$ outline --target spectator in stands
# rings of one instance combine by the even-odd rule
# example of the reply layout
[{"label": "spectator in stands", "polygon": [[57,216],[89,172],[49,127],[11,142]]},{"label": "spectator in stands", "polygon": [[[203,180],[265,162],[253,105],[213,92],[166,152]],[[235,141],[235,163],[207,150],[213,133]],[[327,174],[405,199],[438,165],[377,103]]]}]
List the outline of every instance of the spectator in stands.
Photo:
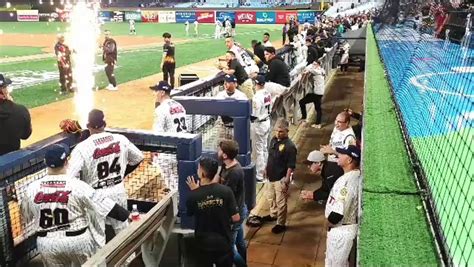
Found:
[{"label": "spectator in stands", "polygon": [[266,75],[266,81],[276,83],[284,87],[289,87],[290,83],[289,66],[285,63],[281,57],[276,55],[276,51],[274,47],[266,47],[264,53],[268,66],[268,71]]},{"label": "spectator in stands", "polygon": [[307,66],[311,64],[319,59],[319,56],[318,51],[313,44],[311,38],[307,38],[306,41],[306,45],[308,49],[307,52],[307,56],[306,58],[307,62]]},{"label": "spectator in stands", "polygon": [[300,196],[303,200],[311,200],[316,201],[320,204],[324,204],[326,201],[333,186],[337,179],[343,175],[344,173],[343,169],[334,162],[327,161],[323,153],[317,150],[314,150],[308,154],[307,160],[303,163],[307,164],[311,172],[316,175],[320,175],[322,179],[322,183],[321,187],[314,191],[302,190]]},{"label": "spectator in stands", "polygon": [[257,66],[261,69],[265,63],[267,65],[264,54],[264,48],[266,47],[256,40],[252,40],[251,44],[252,46],[254,55],[258,57],[260,61],[261,62],[257,62]]},{"label": "spectator in stands", "polygon": [[273,47],[273,45],[270,41],[270,34],[267,32],[266,31],[263,35],[263,45],[266,47]]},{"label": "spectator in stands", "polygon": [[335,126],[330,138],[329,144],[321,146],[320,151],[325,154],[329,154],[328,159],[330,161],[337,162],[336,153],[336,148],[342,148],[347,147],[350,145],[356,145],[355,135],[350,125],[350,114],[346,112],[342,112],[337,115],[335,122]]},{"label": "spectator in stands", "polygon": [[306,119],[307,117],[306,104],[313,103],[317,112],[316,117],[316,123],[311,126],[314,128],[320,129],[321,127],[322,112],[321,107],[321,101],[324,94],[325,88],[325,70],[321,66],[320,62],[317,60],[310,65],[305,68],[305,72],[312,74],[314,83],[312,89],[307,90],[307,94],[299,101],[302,117],[301,121],[304,125],[307,123]]},{"label": "spectator in stands", "polygon": [[232,225],[232,229],[234,250],[234,264],[238,267],[243,267],[247,266],[246,261],[246,257],[247,253],[246,249],[246,245],[242,223],[246,218],[248,213],[245,201],[245,189],[244,172],[240,163],[235,159],[238,154],[238,150],[239,146],[237,142],[233,140],[228,139],[220,142],[218,148],[218,158],[223,164],[219,175],[221,184],[228,186],[232,190],[238,207],[239,208],[240,220]]},{"label": "spectator in stands", "polygon": [[238,89],[244,93],[245,93],[249,100],[253,97],[253,83],[244,68],[237,59],[235,53],[232,51],[227,51],[226,56],[227,66],[222,68],[222,71],[230,75],[234,75],[237,79]]},{"label": "spectator in stands", "polygon": [[0,74],[0,156],[16,150],[20,149],[20,141],[21,139],[25,140],[31,136],[32,129],[30,113],[26,107],[22,105],[14,103],[13,99],[9,92],[8,86],[13,82],[2,74]]},{"label": "spectator in stands", "polygon": [[187,183],[191,191],[186,202],[188,216],[194,216],[195,222],[195,236],[198,253],[198,266],[213,266],[213,264],[220,266],[231,267],[233,262],[233,239],[231,227],[232,223],[240,221],[239,209],[232,191],[229,187],[212,181],[218,170],[218,161],[208,158],[201,158],[199,162],[197,173],[200,180],[198,183],[193,176],[187,178]]}]

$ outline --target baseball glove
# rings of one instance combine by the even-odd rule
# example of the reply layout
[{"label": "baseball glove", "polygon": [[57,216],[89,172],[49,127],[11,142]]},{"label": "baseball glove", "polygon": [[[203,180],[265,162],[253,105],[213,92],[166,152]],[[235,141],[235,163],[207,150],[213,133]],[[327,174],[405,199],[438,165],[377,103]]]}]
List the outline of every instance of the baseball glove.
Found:
[{"label": "baseball glove", "polygon": [[61,121],[59,125],[60,128],[66,133],[75,133],[80,132],[82,128],[77,120],[66,119],[62,121]]}]

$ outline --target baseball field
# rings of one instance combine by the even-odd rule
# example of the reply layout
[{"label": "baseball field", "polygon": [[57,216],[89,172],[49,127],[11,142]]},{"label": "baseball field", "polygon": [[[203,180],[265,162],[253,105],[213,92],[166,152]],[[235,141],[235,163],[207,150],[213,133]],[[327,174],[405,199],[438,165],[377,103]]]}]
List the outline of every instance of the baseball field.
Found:
[{"label": "baseball field", "polygon": [[[97,90],[94,94],[94,106],[105,111],[110,126],[140,129],[150,129],[152,124],[154,103],[153,97],[148,87],[162,79],[160,67],[163,41],[162,34],[169,31],[172,35],[172,40],[176,46],[177,71],[176,78],[182,73],[195,73],[201,78],[217,73],[217,57],[224,56],[226,49],[223,39],[214,39],[215,25],[200,24],[198,36],[194,35],[194,27],[190,26],[189,35],[187,37],[183,24],[166,24],[144,23],[136,25],[137,35],[129,35],[129,23],[106,23],[100,28],[110,30],[119,47],[118,60],[115,75],[119,84],[119,92],[110,92],[102,89],[108,84],[106,78],[99,48],[97,54],[94,70]],[[0,72],[13,79],[12,94],[16,102],[28,107],[32,116],[33,134],[23,145],[27,145],[59,132],[58,123],[65,118],[77,119],[72,94],[64,95],[59,94],[59,76],[53,51],[57,33],[64,33],[69,24],[57,22],[1,22],[0,27]],[[261,40],[263,33],[269,32],[275,45],[280,43],[280,25],[238,25],[236,29],[236,41],[249,48],[252,39]],[[99,41],[103,42],[103,35]]]}]

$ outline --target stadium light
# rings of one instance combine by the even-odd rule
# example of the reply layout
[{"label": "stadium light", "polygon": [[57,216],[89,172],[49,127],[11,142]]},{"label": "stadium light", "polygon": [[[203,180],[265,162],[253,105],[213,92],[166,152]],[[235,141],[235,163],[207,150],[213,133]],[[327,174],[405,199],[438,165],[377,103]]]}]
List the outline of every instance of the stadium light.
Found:
[{"label": "stadium light", "polygon": [[50,5],[54,5],[54,1],[52,0],[50,1]]},{"label": "stadium light", "polygon": [[40,6],[41,5],[43,4],[43,1],[41,0],[38,1]]}]

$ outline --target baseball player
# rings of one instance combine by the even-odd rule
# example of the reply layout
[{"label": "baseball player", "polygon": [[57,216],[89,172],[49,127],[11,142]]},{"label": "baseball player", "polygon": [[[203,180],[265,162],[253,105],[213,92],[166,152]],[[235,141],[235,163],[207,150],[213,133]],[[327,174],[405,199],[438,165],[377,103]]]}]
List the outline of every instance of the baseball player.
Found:
[{"label": "baseball player", "polygon": [[154,121],[153,130],[156,133],[163,132],[174,133],[185,132],[187,131],[186,120],[186,112],[184,108],[181,104],[174,100],[170,98],[170,94],[172,89],[170,85],[165,81],[161,81],[155,85],[149,88],[154,91],[156,99],[156,103],[159,103],[155,110],[154,117],[155,117]]},{"label": "baseball player", "polygon": [[330,138],[330,141],[328,145],[322,145],[320,151],[325,154],[329,154],[328,161],[337,162],[336,153],[336,148],[342,148],[346,147],[350,145],[355,145],[356,141],[354,132],[350,124],[350,114],[346,112],[342,112],[337,115],[335,122],[335,126]]},{"label": "baseball player", "polygon": [[215,39],[220,39],[221,35],[222,23],[217,19],[216,18],[215,25],[215,33],[214,35]]},{"label": "baseball player", "polygon": [[231,37],[232,35],[232,26],[230,20],[227,18],[224,23],[225,27],[226,38],[227,37]]},{"label": "baseball player", "polygon": [[270,131],[270,115],[272,107],[272,96],[265,88],[265,76],[259,75],[256,79],[256,91],[254,96],[252,99],[252,113],[251,117],[252,123],[251,132],[252,146],[253,144],[252,151],[256,160],[256,177],[257,181],[262,182],[266,165],[266,161],[268,157],[268,148],[267,144]]},{"label": "baseball player", "polygon": [[129,34],[131,34],[136,35],[135,22],[133,19],[130,19],[129,22]]},{"label": "baseball player", "polygon": [[60,34],[57,37],[57,42],[54,48],[55,54],[57,58],[57,64],[59,72],[59,78],[61,86],[61,93],[73,92],[72,86],[73,82],[72,70],[71,57],[71,51],[69,47],[64,43],[64,39],[65,41],[64,35]]},{"label": "baseball player", "polygon": [[344,175],[337,180],[331,190],[326,204],[325,215],[327,219],[328,229],[327,237],[325,266],[349,266],[348,260],[352,245],[357,232],[358,225],[357,222],[358,196],[358,191],[360,180],[360,172],[359,168],[360,158],[360,149],[352,145],[347,147],[347,149],[337,148],[338,156],[338,164],[344,171]]},{"label": "baseball player", "polygon": [[174,43],[171,42],[171,34],[167,32],[166,32],[162,35],[164,39],[163,52],[161,63],[161,69],[163,73],[163,80],[167,82],[169,81],[171,88],[174,88],[175,80],[175,75],[174,77],[176,65],[175,58],[175,47]]},{"label": "baseball player", "polygon": [[105,38],[104,42],[102,46],[103,52],[103,57],[102,55],[103,60],[106,65],[105,70],[109,83],[109,84],[106,88],[107,90],[116,91],[118,90],[117,84],[114,73],[114,68],[117,62],[117,45],[115,40],[114,39],[110,37],[110,31],[106,30],[105,31]]},{"label": "baseball player", "polygon": [[[71,157],[71,162],[69,170],[71,175],[78,177],[106,196],[110,198],[123,207],[127,208],[127,195],[123,181],[124,177],[135,170],[142,161],[144,157],[141,151],[123,135],[105,132],[106,122],[104,119],[104,113],[100,110],[94,109],[89,114],[87,128],[89,129],[90,135],[87,139],[77,145],[73,151]],[[108,218],[105,223],[113,228],[116,235],[129,224]]]},{"label": "baseball player", "polygon": [[185,32],[186,36],[189,36],[189,22],[190,21],[186,20],[185,25]]},{"label": "baseball player", "polygon": [[198,31],[198,27],[199,23],[196,19],[194,22],[194,27],[195,35],[197,38],[199,34]]},{"label": "baseball player", "polygon": [[254,77],[252,75],[259,72],[259,69],[257,65],[250,54],[244,49],[234,42],[234,40],[232,37],[228,37],[225,39],[225,43],[228,50],[233,52],[234,53],[236,58],[239,62],[244,68],[247,73],[250,77]]},{"label": "baseball player", "polygon": [[46,152],[45,161],[47,168],[47,176],[33,182],[27,187],[26,194],[21,203],[22,212],[28,227],[32,228],[37,234],[37,247],[40,253],[44,266],[80,266],[86,262],[89,257],[93,255],[100,246],[92,234],[91,226],[94,222],[102,220],[107,216],[122,221],[127,221],[129,215],[128,211],[95,190],[89,185],[67,174],[69,147],[61,144],[51,146]]}]

